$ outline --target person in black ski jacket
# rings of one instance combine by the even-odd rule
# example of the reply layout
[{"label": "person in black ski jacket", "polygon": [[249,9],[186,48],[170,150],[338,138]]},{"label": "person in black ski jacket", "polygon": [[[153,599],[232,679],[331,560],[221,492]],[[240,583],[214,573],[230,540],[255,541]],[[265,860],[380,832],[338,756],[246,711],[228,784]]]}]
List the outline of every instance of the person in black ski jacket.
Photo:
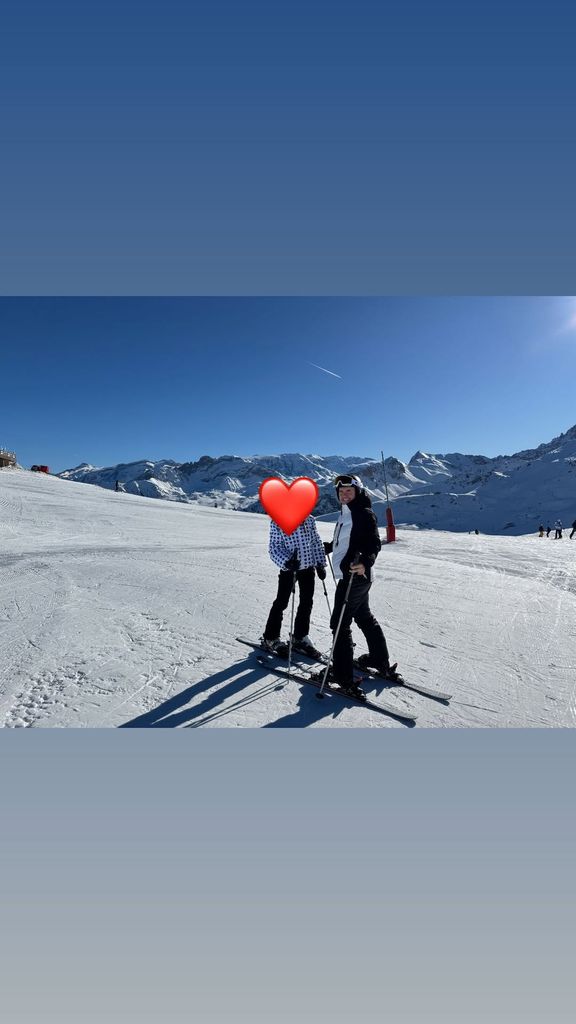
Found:
[{"label": "person in black ski jacket", "polygon": [[572,539],[573,535],[576,533],[576,520],[573,521],[572,526],[571,532],[569,536],[569,539]]},{"label": "person in black ski jacket", "polygon": [[[388,650],[383,631],[369,607],[369,595],[374,573],[374,564],[381,547],[377,521],[368,496],[358,476],[339,475],[334,482],[341,507],[340,517],[336,523],[333,541],[324,545],[326,553],[333,555],[333,569],[337,584],[334,607],[330,623],[334,635],[338,631],[333,652],[333,679],[336,684],[352,692],[358,689],[354,682],[353,667],[353,646],[351,625],[354,620],[365,637],[370,652],[357,660],[365,667],[370,666],[392,678]],[[337,630],[351,576],[352,582],[341,624]]]}]

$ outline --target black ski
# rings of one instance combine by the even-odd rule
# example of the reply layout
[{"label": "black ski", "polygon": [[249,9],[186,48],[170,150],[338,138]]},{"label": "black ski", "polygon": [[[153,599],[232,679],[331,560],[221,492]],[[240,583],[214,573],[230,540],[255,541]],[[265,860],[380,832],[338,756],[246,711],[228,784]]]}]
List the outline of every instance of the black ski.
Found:
[{"label": "black ski", "polygon": [[[441,702],[448,702],[453,695],[406,680],[398,673],[395,678],[379,673],[376,669],[360,665],[355,658],[353,664],[355,670],[363,676],[373,679],[381,679],[386,682],[391,686],[400,686]],[[324,654],[320,654],[319,658],[315,659],[303,652],[299,652],[305,657],[310,657],[312,661],[317,661],[324,665],[328,663],[328,656]]]},{"label": "black ski", "polygon": [[[350,693],[327,683],[323,692],[330,697],[337,696],[366,708],[404,721],[415,722],[417,716],[413,713],[382,702],[376,702],[366,698],[357,697]],[[299,669],[289,669],[276,663],[273,655],[263,653],[255,658],[264,668],[268,668],[276,675],[296,681],[312,685],[319,689],[321,689],[323,672],[318,673],[318,677],[304,672]]]},{"label": "black ski", "polygon": [[362,672],[367,676],[373,679],[381,679],[386,682],[391,686],[400,686],[439,701],[447,702],[451,699],[452,695],[444,692],[405,680],[400,674],[396,678],[392,678],[379,672],[373,668],[360,666],[355,659],[354,664],[355,668]]},{"label": "black ski", "polygon": [[[313,673],[308,674],[297,668],[291,667],[289,675],[286,667],[277,664],[278,658],[273,652],[269,652],[262,648],[261,644],[238,636],[237,641],[246,645],[261,653],[257,658],[258,662],[265,667],[269,667],[277,674],[313,685],[320,689],[322,684],[323,672],[318,672],[318,678],[315,678]],[[377,702],[355,696],[327,683],[323,691],[330,695],[340,696],[373,710],[407,721],[415,721],[417,716],[413,713],[379,701]],[[362,678],[360,671],[356,678]]]},{"label": "black ski", "polygon": [[[452,695],[444,692],[405,680],[404,677],[399,674],[394,678],[384,675],[372,668],[361,666],[355,658],[353,664],[355,670],[363,676],[373,679],[380,679],[386,682],[391,686],[400,686],[441,702],[448,702]],[[325,665],[328,661],[328,655],[321,654],[318,659],[313,659]],[[307,656],[304,652],[300,652],[303,656]]]},{"label": "black ski", "polygon": [[[408,681],[400,675],[395,679],[391,679],[371,668],[365,668],[359,665],[355,659],[354,664],[355,671],[360,674],[356,678],[368,677],[374,679],[380,679],[392,686],[400,686],[441,702],[446,702],[453,698],[451,694]],[[257,650],[265,651],[261,644],[241,637],[236,637],[238,641],[247,645]],[[322,654],[319,659],[309,658],[312,662],[316,661],[323,665],[327,664],[328,656]],[[303,657],[311,657],[303,652],[297,652],[297,648],[293,648],[294,652],[299,653]]]}]

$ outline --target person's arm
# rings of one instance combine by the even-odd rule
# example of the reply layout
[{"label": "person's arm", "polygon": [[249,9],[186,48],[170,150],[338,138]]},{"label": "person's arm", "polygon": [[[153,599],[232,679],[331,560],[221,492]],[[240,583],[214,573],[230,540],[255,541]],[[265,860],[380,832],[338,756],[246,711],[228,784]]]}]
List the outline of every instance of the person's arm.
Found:
[{"label": "person's arm", "polygon": [[288,547],[285,536],[276,524],[272,521],[270,530],[269,547],[269,554],[271,559],[280,569],[284,569],[286,563],[293,552]]},{"label": "person's arm", "polygon": [[[371,509],[366,509],[362,518],[361,526],[353,530],[350,540],[350,546],[346,556],[342,561],[341,567],[344,572],[352,571],[359,575],[367,575],[367,571],[372,567],[381,548],[381,543],[376,516]],[[353,554],[359,551],[360,556],[355,563],[356,568],[352,570]]]},{"label": "person's arm", "polygon": [[313,555],[316,565],[322,567],[326,566],[326,556],[325,547],[320,538],[315,521],[314,520],[313,529]]}]

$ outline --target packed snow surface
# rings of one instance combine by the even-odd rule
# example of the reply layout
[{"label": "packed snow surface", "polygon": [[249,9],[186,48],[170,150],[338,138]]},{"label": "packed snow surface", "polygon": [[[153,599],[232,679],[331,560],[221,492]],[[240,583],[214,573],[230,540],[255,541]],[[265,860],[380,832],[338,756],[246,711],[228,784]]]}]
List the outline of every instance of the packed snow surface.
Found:
[{"label": "packed snow surface", "polygon": [[[262,515],[140,497],[17,469],[0,470],[0,723],[8,727],[275,727],[407,727],[398,721],[331,695],[319,702],[314,687],[281,679],[257,664],[251,651],[235,641],[236,636],[259,637],[276,591],[277,572],[267,554],[269,519]],[[417,727],[573,727],[576,721],[576,538],[504,537],[408,530],[397,532],[397,543],[382,546],[370,603],[386,634],[391,655],[407,679],[452,693],[449,706],[397,687],[375,684],[370,695],[417,712]],[[324,650],[329,649],[328,609],[321,583],[317,583],[310,638]],[[333,524],[319,522],[322,538],[331,539]],[[362,634],[354,627],[358,654],[365,650]],[[326,584],[331,601],[334,587],[329,574]]]}]

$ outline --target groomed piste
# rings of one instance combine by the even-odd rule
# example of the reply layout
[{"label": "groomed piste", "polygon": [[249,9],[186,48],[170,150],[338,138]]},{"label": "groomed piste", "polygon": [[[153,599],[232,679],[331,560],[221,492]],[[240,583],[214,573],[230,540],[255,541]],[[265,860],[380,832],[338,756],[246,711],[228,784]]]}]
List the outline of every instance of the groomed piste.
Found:
[{"label": "groomed piste", "polygon": [[[277,578],[267,552],[269,519],[262,515],[138,497],[18,469],[0,471],[0,724],[5,727],[226,727],[405,728],[404,723],[342,700],[317,701],[313,687],[283,680],[235,641],[237,636],[259,637]],[[391,655],[406,678],[453,694],[449,706],[375,681],[369,695],[414,710],[418,728],[574,727],[576,720],[576,540],[556,542],[531,536],[509,537],[398,529],[396,544],[382,546],[370,602],[385,629]],[[321,587],[317,587],[310,637],[322,650],[329,648],[328,609]],[[321,536],[329,540],[333,524],[319,522]]]}]

